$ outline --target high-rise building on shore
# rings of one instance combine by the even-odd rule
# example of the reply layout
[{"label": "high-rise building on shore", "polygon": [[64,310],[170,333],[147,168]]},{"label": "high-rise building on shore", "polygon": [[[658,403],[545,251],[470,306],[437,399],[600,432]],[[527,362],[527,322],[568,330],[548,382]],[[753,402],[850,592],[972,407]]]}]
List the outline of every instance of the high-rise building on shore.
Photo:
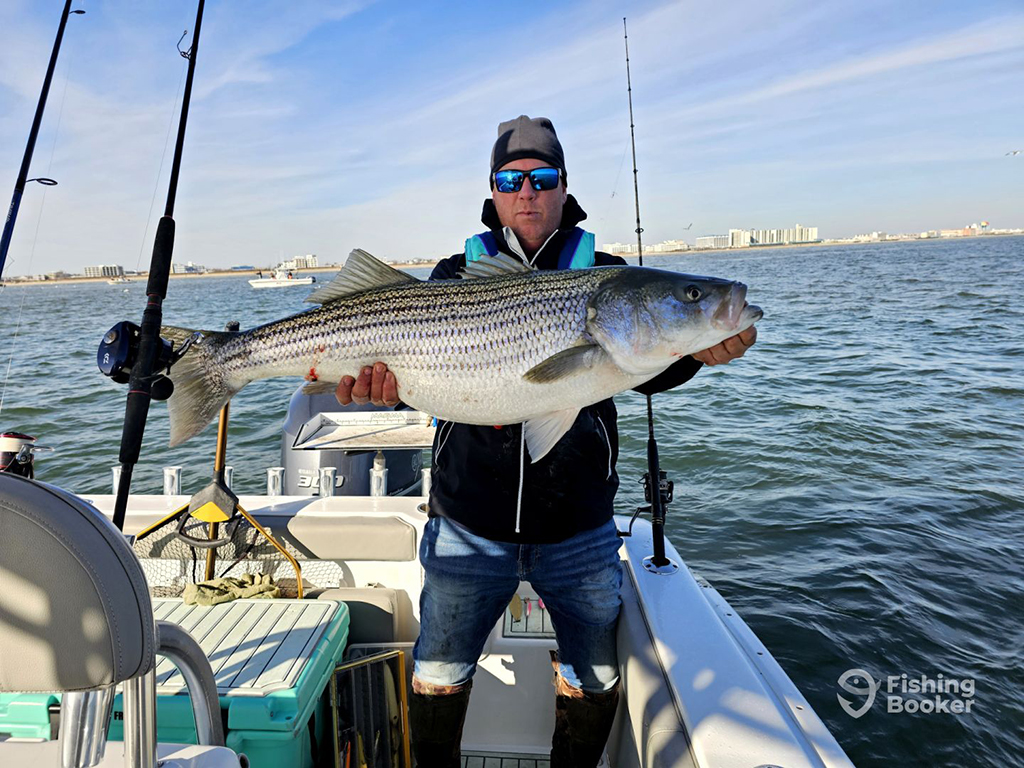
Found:
[{"label": "high-rise building on shore", "polygon": [[[644,246],[644,253],[674,253],[689,250],[690,246],[684,240],[667,240],[659,243]],[[613,255],[634,256],[638,255],[638,247],[636,243],[625,244],[616,242],[603,244],[601,250]]]},{"label": "high-rise building on shore", "polygon": [[318,268],[318,257],[314,254],[309,254],[302,256],[297,256],[287,261],[281,263],[280,268],[285,269],[313,269]]},{"label": "high-rise building on shore", "polygon": [[683,240],[676,239],[674,240],[667,240],[650,246],[644,249],[654,253],[674,253],[688,250],[690,246]]},{"label": "high-rise building on shore", "polygon": [[721,249],[730,247],[730,235],[711,235],[706,236],[696,237],[696,249]]},{"label": "high-rise building on shore", "polygon": [[737,248],[766,245],[776,245],[818,242],[818,227],[806,227],[798,224],[791,228],[769,229],[730,229],[728,235],[715,235],[698,237],[696,241],[696,248],[700,249],[721,248]]},{"label": "high-rise building on shore", "polygon": [[86,266],[84,269],[84,276],[96,278],[101,277],[118,277],[124,275],[124,268],[120,265],[99,265],[95,266]]},{"label": "high-rise building on shore", "polygon": [[751,230],[729,229],[729,247],[747,247],[751,245],[752,235]]}]

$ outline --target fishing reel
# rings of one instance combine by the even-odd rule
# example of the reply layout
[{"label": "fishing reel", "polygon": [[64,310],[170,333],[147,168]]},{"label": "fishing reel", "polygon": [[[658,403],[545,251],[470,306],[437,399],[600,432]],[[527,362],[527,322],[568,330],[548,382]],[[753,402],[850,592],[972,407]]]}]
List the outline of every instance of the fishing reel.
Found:
[{"label": "fishing reel", "polygon": [[[633,523],[640,514],[652,512],[652,496],[653,486],[649,470],[638,481],[643,487],[646,504],[641,506],[637,507],[630,520],[627,531],[618,531],[618,535],[623,538],[631,536]],[[673,500],[674,482],[668,479],[666,471],[659,469],[659,480],[657,490],[659,494],[661,503],[660,508],[664,511]]]},{"label": "fishing reel", "polygon": [[34,479],[34,468],[33,461],[36,454],[44,452],[52,452],[54,448],[36,444],[36,438],[19,432],[12,431],[0,433],[0,472],[6,472],[30,479]]},{"label": "fishing reel", "polygon": [[[113,326],[104,336],[97,351],[97,363],[99,371],[121,385],[129,382],[131,372],[138,358],[141,328],[130,321],[122,321]],[[167,371],[184,353],[189,345],[187,341],[177,353],[170,342],[161,338],[160,348],[154,371]],[[173,394],[173,384],[169,377],[161,373],[154,373],[151,383],[151,397],[156,400],[166,400]]]},{"label": "fishing reel", "polygon": [[[667,471],[659,469],[659,475],[658,492],[660,496],[662,508],[663,509],[673,500],[674,482],[667,479]],[[650,472],[646,472],[639,481],[642,485],[644,489],[644,497],[648,505],[642,508],[646,511],[649,511],[652,500],[652,486]]]}]

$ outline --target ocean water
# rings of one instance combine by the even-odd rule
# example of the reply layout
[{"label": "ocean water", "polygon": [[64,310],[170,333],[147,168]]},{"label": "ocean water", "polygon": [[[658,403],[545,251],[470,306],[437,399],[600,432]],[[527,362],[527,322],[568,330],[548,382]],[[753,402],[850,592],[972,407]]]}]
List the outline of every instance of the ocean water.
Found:
[{"label": "ocean water", "polygon": [[[656,428],[663,465],[675,482],[675,500],[668,512],[668,535],[690,567],[710,580],[745,618],[859,766],[1018,766],[1024,757],[1024,482],[1021,478],[1024,440],[1024,238],[998,238],[698,254],[650,258],[648,265],[742,280],[751,287],[747,298],[765,309],[757,344],[740,362],[701,371],[689,384],[655,397]],[[37,461],[38,477],[82,493],[108,492],[119,445],[125,391],[96,372],[95,353],[100,337],[115,321],[142,317],[144,284],[135,282],[127,288],[103,284],[12,287],[0,290],[0,388],[10,360],[0,428],[27,431],[58,451]],[[165,309],[165,323],[217,329],[233,319],[248,327],[303,309],[304,289],[253,292],[240,277],[172,281]],[[262,492],[266,467],[278,464],[279,432],[295,380],[272,380],[252,384],[233,401],[229,457],[240,492]],[[184,488],[194,492],[208,479],[215,440],[213,428],[183,446],[169,450],[166,408],[158,403],[153,409],[133,490],[159,493],[162,465],[185,465]],[[888,682],[902,683],[902,677],[971,681],[973,696],[941,696],[973,702],[969,713],[887,712]],[[645,467],[645,400],[631,393],[618,397],[622,439],[620,508],[629,513],[642,499],[637,479]],[[873,704],[858,718],[845,713],[838,694],[859,708],[867,698],[842,691],[838,678],[855,668],[883,682]],[[908,695],[908,699],[936,699],[934,693]]]}]

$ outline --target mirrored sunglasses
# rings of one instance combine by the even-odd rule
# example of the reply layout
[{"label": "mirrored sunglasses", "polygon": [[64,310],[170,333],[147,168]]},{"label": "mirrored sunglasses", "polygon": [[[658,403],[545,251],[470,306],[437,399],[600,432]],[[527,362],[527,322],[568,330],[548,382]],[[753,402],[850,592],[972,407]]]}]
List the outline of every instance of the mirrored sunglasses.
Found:
[{"label": "mirrored sunglasses", "polygon": [[561,173],[557,168],[545,167],[528,171],[518,170],[503,170],[495,172],[492,177],[493,183],[499,192],[510,193],[520,191],[527,176],[533,189],[537,191],[551,190],[557,187]]}]

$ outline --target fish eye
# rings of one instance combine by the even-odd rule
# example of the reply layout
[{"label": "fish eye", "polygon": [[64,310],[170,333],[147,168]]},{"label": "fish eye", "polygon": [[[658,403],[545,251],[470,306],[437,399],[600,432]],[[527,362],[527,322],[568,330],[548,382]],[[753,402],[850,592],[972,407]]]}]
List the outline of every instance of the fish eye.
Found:
[{"label": "fish eye", "polygon": [[701,290],[695,285],[691,284],[686,287],[685,291],[685,295],[688,300],[694,302],[698,301],[703,295]]}]

